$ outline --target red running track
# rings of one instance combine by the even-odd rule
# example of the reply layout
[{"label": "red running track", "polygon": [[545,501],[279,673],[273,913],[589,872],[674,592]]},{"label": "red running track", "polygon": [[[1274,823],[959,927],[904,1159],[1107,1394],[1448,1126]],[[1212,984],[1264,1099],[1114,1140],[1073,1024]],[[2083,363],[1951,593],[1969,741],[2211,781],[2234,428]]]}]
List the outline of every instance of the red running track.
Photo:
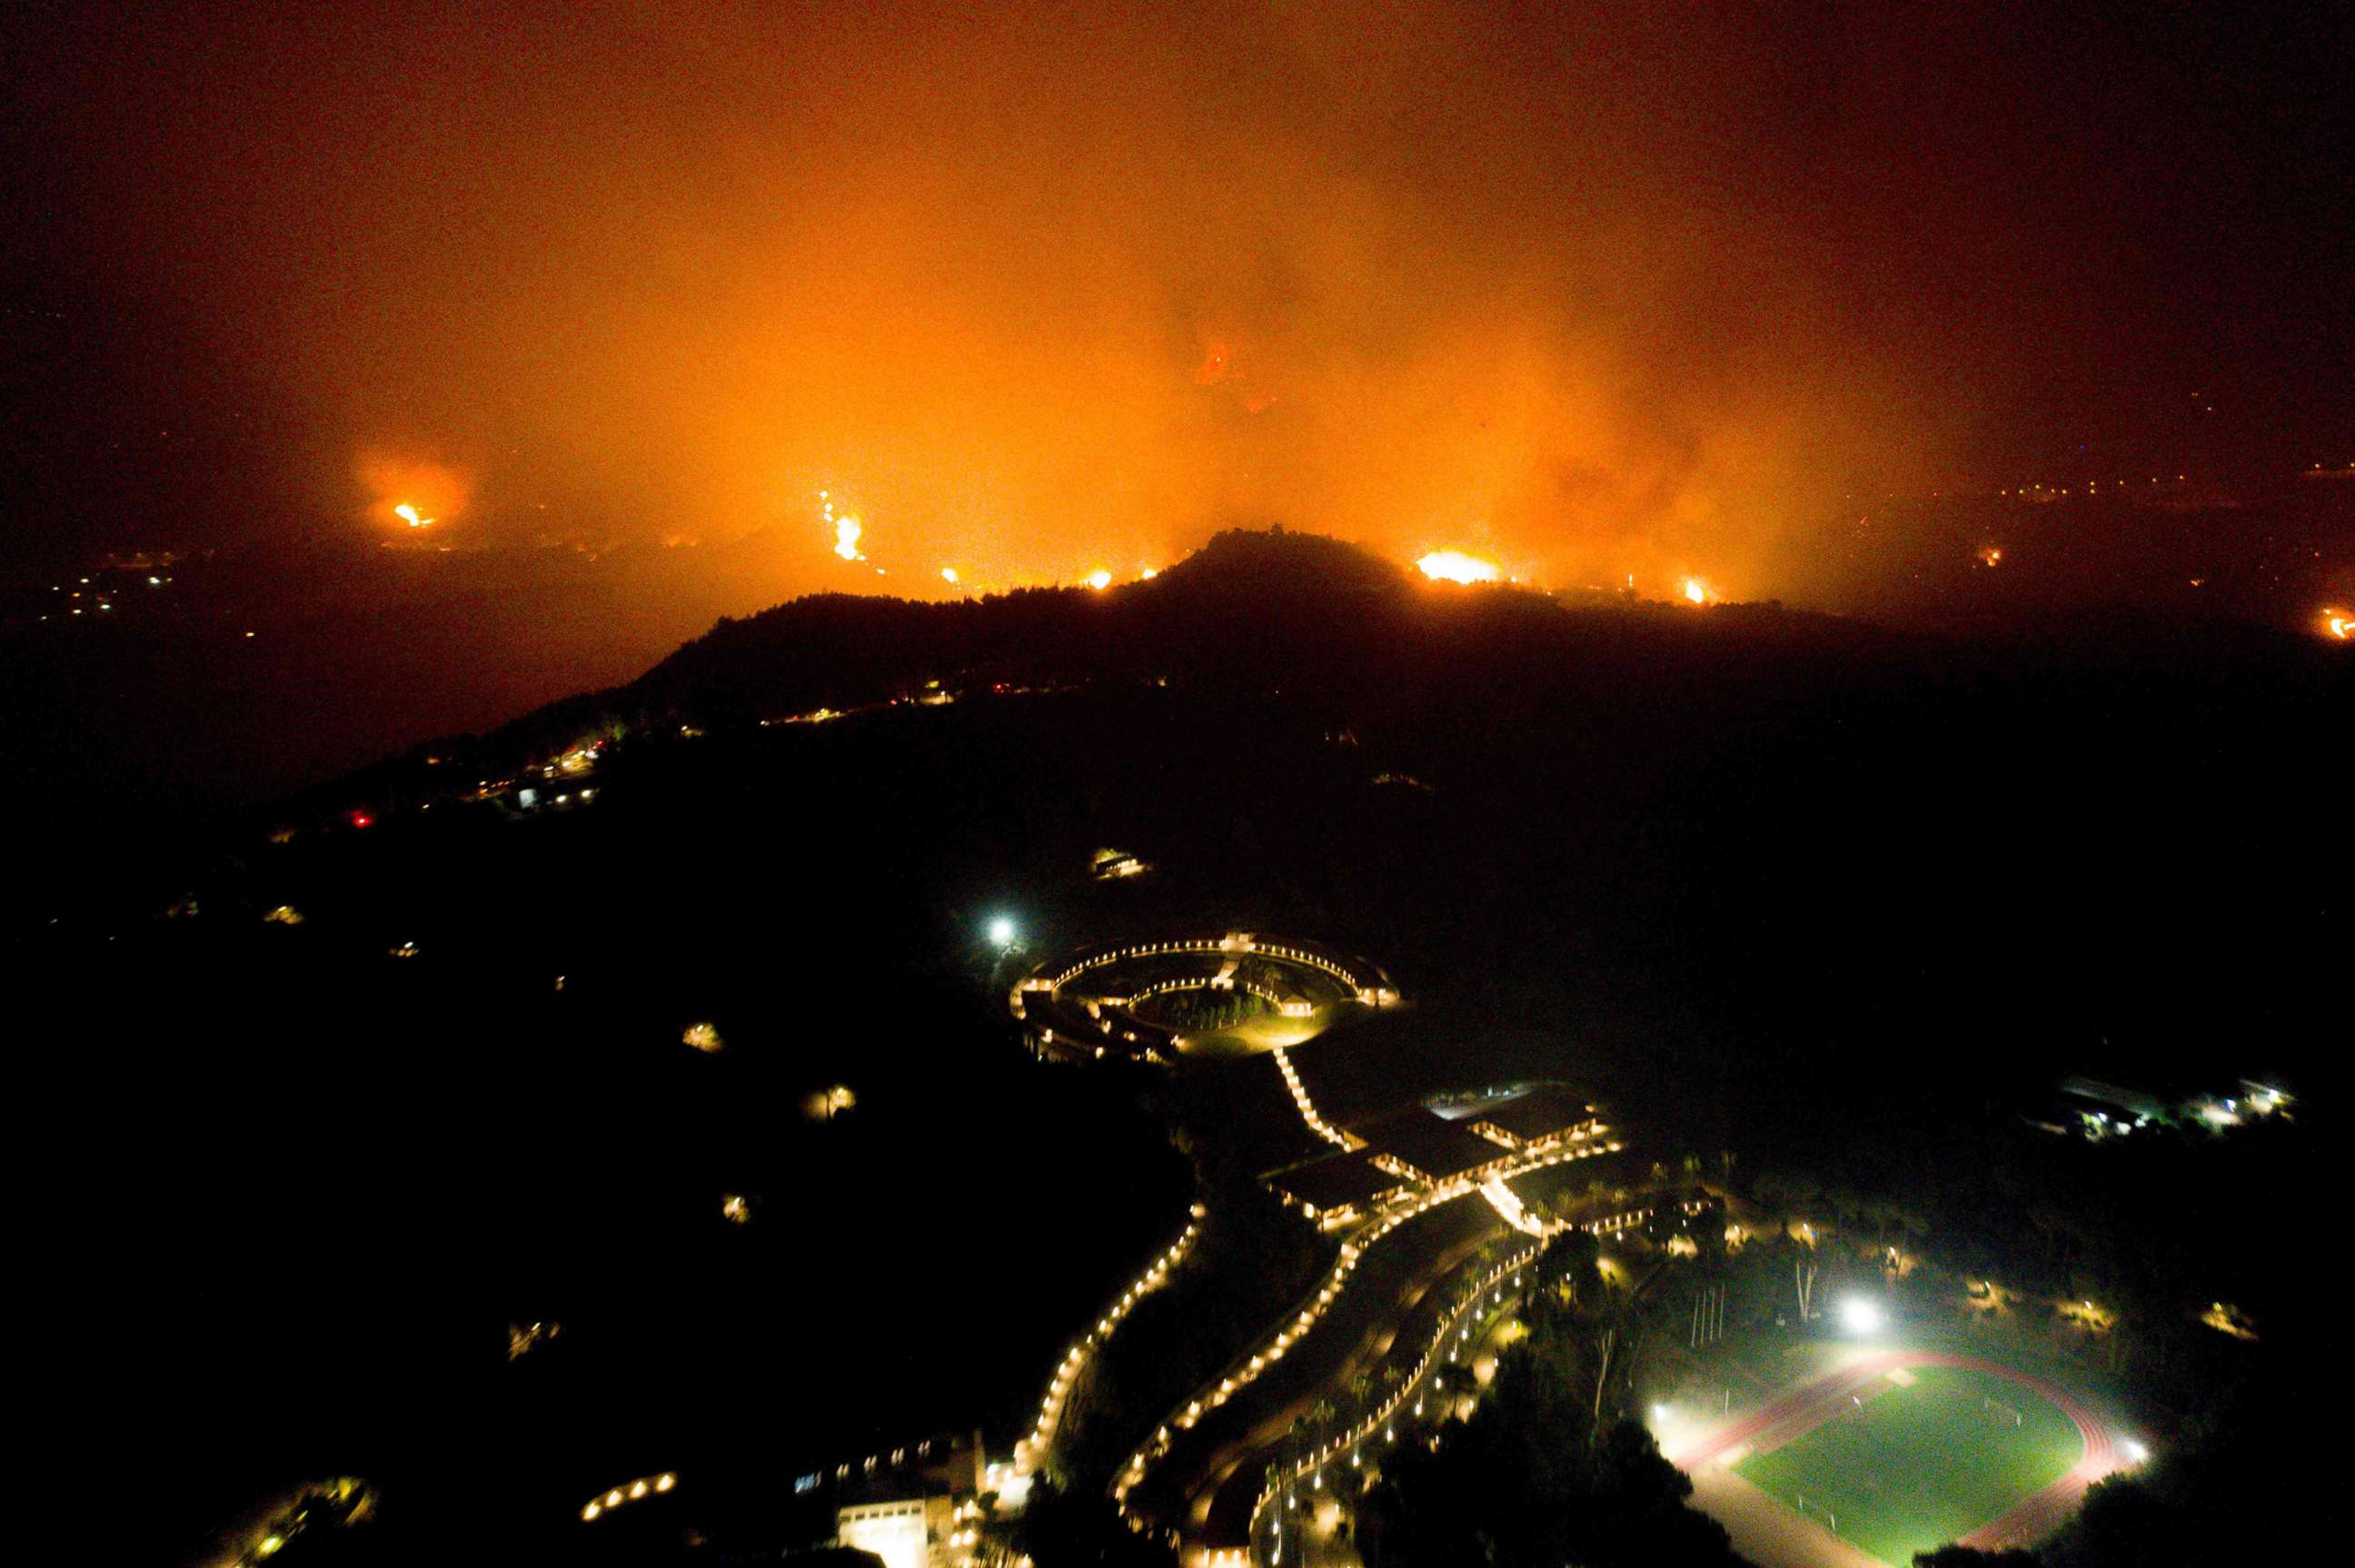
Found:
[{"label": "red running track", "polygon": [[1778,1446],[1799,1437],[1853,1405],[1865,1390],[1891,1371],[1919,1365],[1959,1368],[1992,1374],[2025,1387],[2061,1409],[2077,1427],[2084,1446],[2081,1457],[2063,1476],[1963,1539],[1961,1544],[1984,1550],[2028,1545],[2064,1523],[2093,1483],[2120,1467],[2116,1441],[2105,1423],[2083,1403],[2042,1379],[1975,1358],[1945,1352],[1898,1349],[1878,1353],[1851,1363],[1707,1435],[1668,1456],[1682,1469],[1694,1470],[1743,1445]]}]

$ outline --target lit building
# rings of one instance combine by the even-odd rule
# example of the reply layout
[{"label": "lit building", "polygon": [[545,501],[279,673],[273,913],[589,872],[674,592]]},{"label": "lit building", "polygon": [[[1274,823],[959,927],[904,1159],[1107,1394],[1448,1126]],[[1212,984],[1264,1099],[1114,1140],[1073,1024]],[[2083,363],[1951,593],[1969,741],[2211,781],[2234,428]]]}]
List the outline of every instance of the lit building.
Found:
[{"label": "lit building", "polygon": [[945,1494],[847,1505],[837,1509],[837,1540],[840,1545],[875,1553],[888,1568],[947,1568],[970,1557],[970,1552],[959,1548],[962,1534],[954,1500]]}]

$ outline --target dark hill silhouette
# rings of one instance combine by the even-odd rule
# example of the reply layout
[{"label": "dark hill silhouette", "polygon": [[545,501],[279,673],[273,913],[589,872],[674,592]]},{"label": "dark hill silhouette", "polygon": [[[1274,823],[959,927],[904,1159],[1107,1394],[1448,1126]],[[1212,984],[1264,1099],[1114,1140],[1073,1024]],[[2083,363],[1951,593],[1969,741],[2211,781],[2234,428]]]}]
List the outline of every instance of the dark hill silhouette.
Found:
[{"label": "dark hill silhouette", "polygon": [[[1769,603],[1693,608],[1621,596],[1551,595],[1515,586],[1427,582],[1358,545],[1278,528],[1226,531],[1156,578],[1108,589],[1039,588],[946,603],[826,593],[721,621],[629,684],[551,703],[485,736],[438,741],[289,802],[295,815],[443,794],[458,777],[506,774],[597,734],[650,735],[919,699],[933,688],[967,693],[1105,683],[1166,686],[1254,701],[1276,699],[1416,768],[1450,754],[1541,765],[1607,752],[1650,777],[1751,726],[1833,723],[1901,703],[2003,688],[2039,711],[2030,723],[2064,728],[2072,703],[2114,704],[2126,691],[2150,708],[2238,699],[2286,680],[2298,688],[2343,687],[2346,661],[2311,641],[2242,623],[2126,610],[2022,616],[1998,633],[1905,631]],[[426,755],[457,765],[429,773]]]},{"label": "dark hill silhouette", "polygon": [[1178,682],[1207,688],[1289,695],[1357,723],[1427,704],[1457,705],[1497,682],[1575,687],[1602,700],[1629,691],[1628,683],[1682,685],[1712,669],[1739,668],[1734,647],[1775,647],[1778,661],[1852,663],[1866,649],[1892,650],[1913,641],[1863,624],[1764,605],[1690,609],[1631,601],[1566,601],[1505,584],[1470,588],[1412,580],[1397,566],[1353,544],[1283,530],[1229,530],[1155,579],[1110,589],[1036,589],[946,603],[831,594],[799,599],[743,618],[727,618],[626,687],[555,703],[490,737],[495,759],[528,757],[604,723],[739,722],[915,697],[932,680],[952,688],[1046,686],[1100,679]]}]

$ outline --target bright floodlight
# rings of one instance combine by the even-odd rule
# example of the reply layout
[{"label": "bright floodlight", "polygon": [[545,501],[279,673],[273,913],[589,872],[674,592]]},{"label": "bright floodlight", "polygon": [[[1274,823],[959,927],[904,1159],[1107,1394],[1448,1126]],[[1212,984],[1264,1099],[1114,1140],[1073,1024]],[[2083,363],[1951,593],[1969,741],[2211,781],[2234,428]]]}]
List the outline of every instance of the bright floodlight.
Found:
[{"label": "bright floodlight", "polygon": [[994,944],[1002,947],[1011,945],[1018,932],[1015,923],[1009,917],[998,916],[992,919],[988,927],[989,939]]},{"label": "bright floodlight", "polygon": [[1851,1297],[1843,1301],[1840,1307],[1840,1317],[1844,1328],[1849,1332],[1857,1334],[1870,1334],[1877,1331],[1882,1327],[1884,1313],[1878,1304],[1863,1297]]},{"label": "bright floodlight", "polygon": [[1669,1404],[1664,1403],[1655,1403],[1650,1409],[1655,1422],[1664,1422],[1668,1420],[1671,1413]]},{"label": "bright floodlight", "polygon": [[2123,1444],[2123,1451],[2129,1464],[2139,1465],[2147,1459],[2148,1452],[2145,1445],[2136,1441],[2129,1440]]}]

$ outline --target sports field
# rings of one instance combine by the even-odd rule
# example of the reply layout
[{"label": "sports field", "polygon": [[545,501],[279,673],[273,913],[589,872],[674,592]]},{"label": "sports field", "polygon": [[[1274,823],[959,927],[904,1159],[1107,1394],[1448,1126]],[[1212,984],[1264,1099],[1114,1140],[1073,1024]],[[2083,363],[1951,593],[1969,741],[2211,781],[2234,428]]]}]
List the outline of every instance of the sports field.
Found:
[{"label": "sports field", "polygon": [[1742,1458],[1735,1471],[1758,1488],[1887,1563],[1909,1564],[1913,1552],[1959,1539],[2003,1515],[2067,1473],[2086,1452],[2078,1426],[2062,1410],[2029,1388],[1994,1373],[1956,1367],[1915,1366],[1896,1381],[1881,1380],[1851,1407],[1787,1444]]}]

